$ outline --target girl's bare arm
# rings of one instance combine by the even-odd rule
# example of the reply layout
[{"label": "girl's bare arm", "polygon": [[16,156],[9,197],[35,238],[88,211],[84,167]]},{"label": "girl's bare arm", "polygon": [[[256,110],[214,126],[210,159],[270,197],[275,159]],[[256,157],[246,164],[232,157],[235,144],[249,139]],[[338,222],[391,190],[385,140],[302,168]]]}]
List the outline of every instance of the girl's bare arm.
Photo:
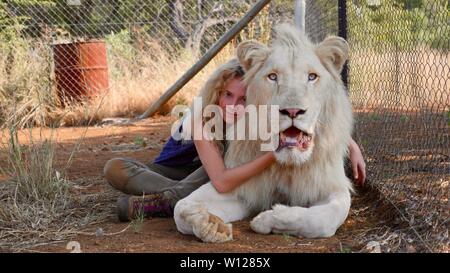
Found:
[{"label": "girl's bare arm", "polygon": [[269,152],[249,162],[238,167],[227,169],[221,154],[216,146],[212,141],[204,140],[193,140],[201,161],[215,189],[220,193],[225,193],[234,189],[248,180],[248,179],[262,171],[275,161],[275,157],[273,152]]}]

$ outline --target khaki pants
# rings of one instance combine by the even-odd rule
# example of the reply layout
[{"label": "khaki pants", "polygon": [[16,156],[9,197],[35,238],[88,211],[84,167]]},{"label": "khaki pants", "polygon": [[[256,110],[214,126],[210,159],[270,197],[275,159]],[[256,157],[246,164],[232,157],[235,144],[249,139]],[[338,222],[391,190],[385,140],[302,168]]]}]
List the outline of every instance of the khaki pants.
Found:
[{"label": "khaki pants", "polygon": [[174,205],[179,200],[187,196],[202,185],[210,181],[206,172],[200,163],[187,166],[175,167],[169,167],[153,163],[149,164],[145,164],[131,159],[121,158],[113,158],[107,162],[104,168],[104,174],[107,181],[115,188],[127,194],[138,195],[156,193],[163,193]]}]

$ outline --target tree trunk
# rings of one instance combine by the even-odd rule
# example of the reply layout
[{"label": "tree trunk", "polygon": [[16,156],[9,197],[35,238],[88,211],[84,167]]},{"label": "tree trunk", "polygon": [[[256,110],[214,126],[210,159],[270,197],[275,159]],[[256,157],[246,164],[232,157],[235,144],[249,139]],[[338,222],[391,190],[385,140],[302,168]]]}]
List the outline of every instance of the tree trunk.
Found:
[{"label": "tree trunk", "polygon": [[239,18],[231,17],[227,17],[222,19],[212,18],[208,18],[203,21],[196,26],[193,32],[189,37],[187,42],[186,43],[186,48],[190,50],[195,58],[198,57],[201,51],[201,43],[204,35],[207,29],[217,25],[219,24],[223,24],[229,22],[234,22],[239,20]]},{"label": "tree trunk", "polygon": [[170,26],[171,28],[177,36],[178,39],[184,44],[186,44],[189,35],[184,26],[183,23],[184,8],[183,5],[182,0],[170,0],[169,3],[169,9],[171,12],[171,17]]},{"label": "tree trunk", "polygon": [[[196,1],[198,6],[196,10],[199,23],[196,24],[193,28],[192,33],[189,33],[186,29],[183,23],[184,10],[183,1],[181,0],[170,0],[169,4],[169,8],[172,14],[170,24],[171,28],[175,33],[186,49],[190,51],[194,57],[198,57],[200,53],[201,49],[201,44],[204,35],[207,29],[219,24],[223,24],[232,21],[236,21],[240,18],[231,17],[217,18],[213,17],[211,13],[205,17],[203,17],[203,14],[209,13],[205,11],[205,2],[201,0]],[[217,5],[213,5],[212,8],[213,8]]]}]

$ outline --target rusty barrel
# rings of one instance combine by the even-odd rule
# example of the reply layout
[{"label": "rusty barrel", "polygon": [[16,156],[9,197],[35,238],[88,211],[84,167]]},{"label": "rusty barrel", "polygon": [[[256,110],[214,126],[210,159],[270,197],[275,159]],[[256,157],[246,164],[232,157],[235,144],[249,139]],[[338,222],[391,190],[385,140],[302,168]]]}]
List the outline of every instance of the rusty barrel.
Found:
[{"label": "rusty barrel", "polygon": [[93,41],[78,42],[59,44],[54,44],[53,47],[55,67],[55,79],[59,98],[63,104],[73,101],[77,101],[97,95],[99,95],[108,90],[109,86],[106,47],[104,41]]}]

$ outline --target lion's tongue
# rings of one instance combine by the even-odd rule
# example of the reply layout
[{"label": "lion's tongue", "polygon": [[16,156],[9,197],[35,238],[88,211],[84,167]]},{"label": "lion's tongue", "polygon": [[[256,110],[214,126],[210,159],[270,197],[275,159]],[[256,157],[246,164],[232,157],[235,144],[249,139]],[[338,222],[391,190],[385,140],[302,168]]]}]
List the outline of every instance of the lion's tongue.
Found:
[{"label": "lion's tongue", "polygon": [[289,146],[296,146],[298,143],[299,138],[301,138],[302,134],[301,130],[298,129],[294,127],[291,127],[285,130],[286,131],[281,132],[281,140],[282,144]]},{"label": "lion's tongue", "polygon": [[292,126],[287,129],[283,131],[283,134],[287,137],[294,138],[296,138],[300,135],[298,134],[302,134],[302,131],[295,127]]},{"label": "lion's tongue", "polygon": [[301,150],[306,150],[309,146],[312,138],[308,135],[304,133],[300,130],[295,127],[290,127],[280,133],[280,150],[284,147],[297,147],[303,149]]}]

